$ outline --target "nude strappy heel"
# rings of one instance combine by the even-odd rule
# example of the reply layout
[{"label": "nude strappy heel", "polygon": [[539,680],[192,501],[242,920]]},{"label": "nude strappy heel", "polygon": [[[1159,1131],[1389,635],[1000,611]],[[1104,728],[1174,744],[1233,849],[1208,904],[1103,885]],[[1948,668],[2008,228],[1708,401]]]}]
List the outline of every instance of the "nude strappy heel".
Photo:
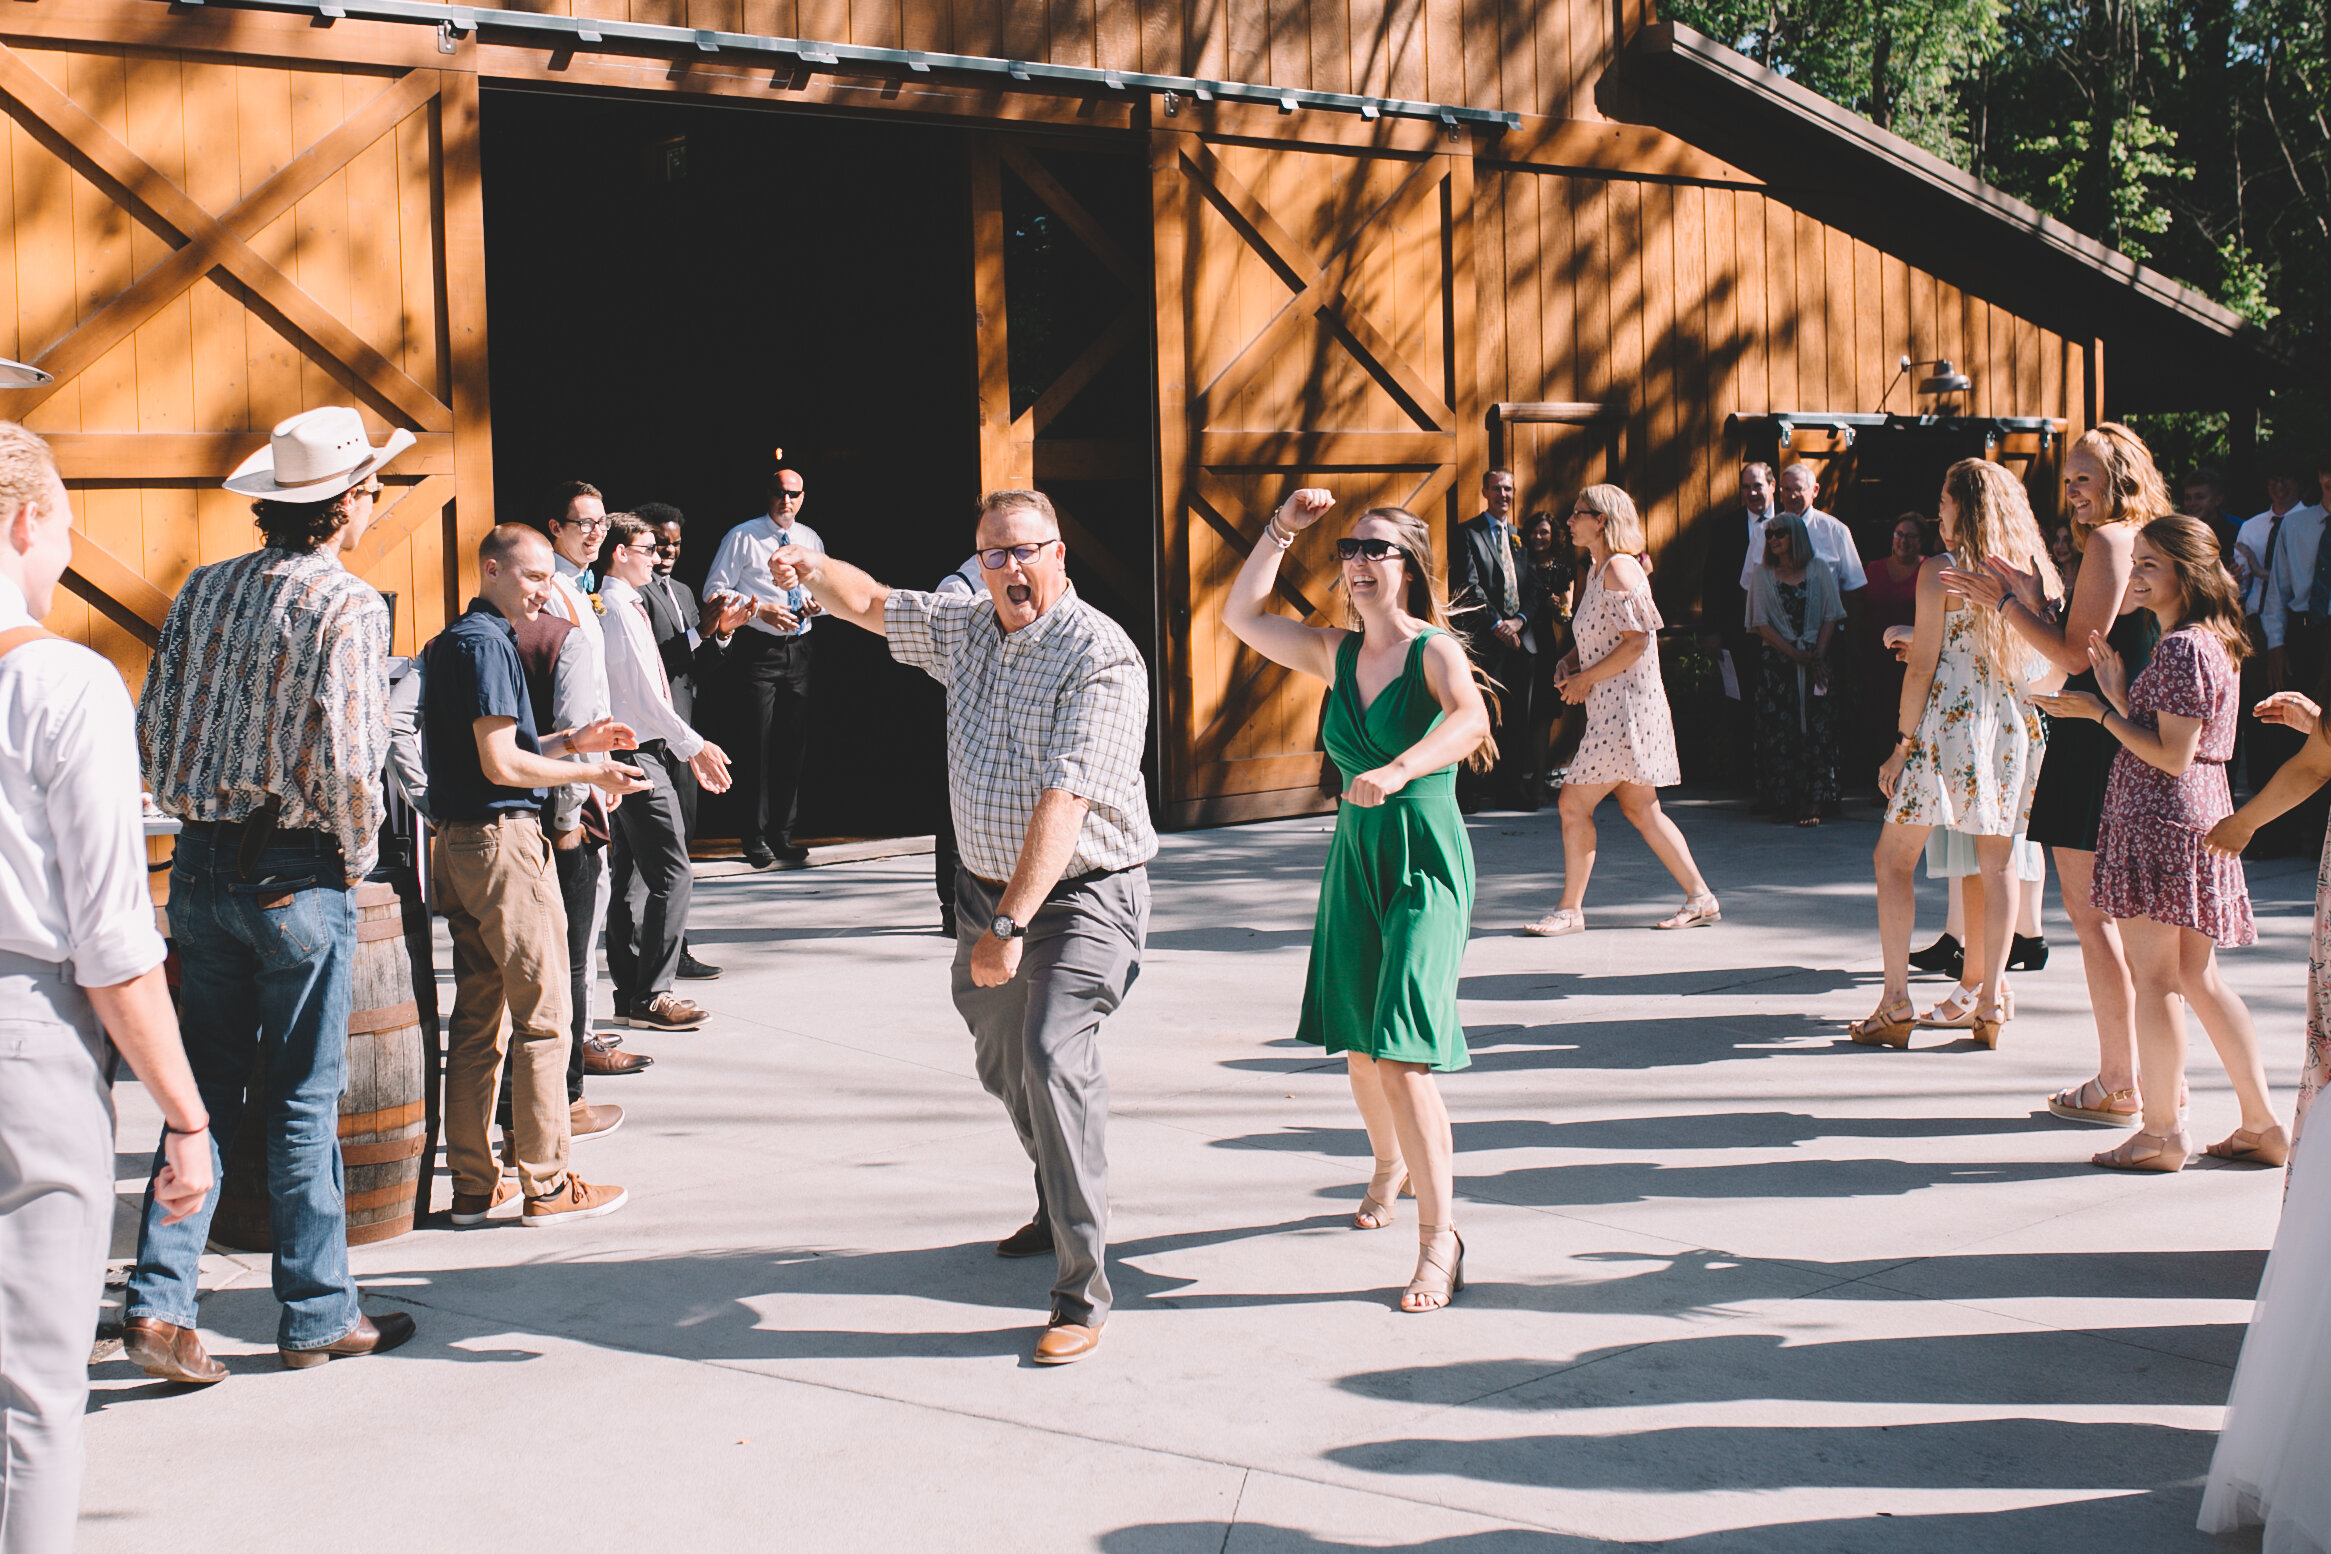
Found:
[{"label": "nude strappy heel", "polygon": [[[1464,1288],[1464,1243],[1451,1227],[1420,1224],[1420,1267],[1402,1295],[1401,1309],[1414,1315],[1446,1308]],[[1455,1248],[1454,1263],[1444,1263],[1434,1250],[1439,1234],[1445,1230],[1450,1232]]]},{"label": "nude strappy heel", "polygon": [[1410,1177],[1404,1170],[1389,1199],[1381,1200],[1374,1197],[1375,1180],[1389,1179],[1393,1170],[1401,1167],[1400,1159],[1374,1161],[1377,1168],[1371,1179],[1370,1186],[1352,1220],[1353,1228],[1361,1230],[1379,1230],[1391,1226],[1396,1220],[1397,1199],[1402,1196],[1414,1196]]}]

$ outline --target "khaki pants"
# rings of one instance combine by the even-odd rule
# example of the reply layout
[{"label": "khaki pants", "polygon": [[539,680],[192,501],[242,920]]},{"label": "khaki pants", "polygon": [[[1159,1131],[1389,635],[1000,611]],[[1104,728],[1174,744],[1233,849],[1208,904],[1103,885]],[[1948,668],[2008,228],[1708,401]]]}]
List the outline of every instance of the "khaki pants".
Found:
[{"label": "khaki pants", "polygon": [[443,1112],[448,1159],[457,1193],[489,1198],[501,1175],[488,1138],[506,1053],[512,1069],[512,1129],[520,1186],[529,1197],[552,1193],[566,1180],[571,1124],[566,1086],[570,1008],[566,913],[549,845],[533,813],[507,813],[492,822],[454,822],[440,826],[432,846],[432,889],[453,939],[456,988],[450,1022]]}]

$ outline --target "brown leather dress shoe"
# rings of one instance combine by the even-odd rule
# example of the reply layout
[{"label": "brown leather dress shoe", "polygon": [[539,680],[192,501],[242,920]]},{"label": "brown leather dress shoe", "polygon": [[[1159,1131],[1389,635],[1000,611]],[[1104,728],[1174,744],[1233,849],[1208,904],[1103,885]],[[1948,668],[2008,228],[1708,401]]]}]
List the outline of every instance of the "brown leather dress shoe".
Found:
[{"label": "brown leather dress shoe", "polygon": [[288,1369],[312,1368],[336,1357],[354,1357],[390,1351],[408,1341],[416,1331],[414,1319],[404,1312],[389,1312],[377,1320],[361,1314],[357,1326],[346,1336],[332,1344],[318,1348],[298,1350],[279,1349],[282,1365]]},{"label": "brown leather dress shoe", "polygon": [[223,1365],[208,1356],[194,1327],[182,1327],[147,1316],[127,1319],[123,1334],[124,1356],[141,1367],[149,1376],[190,1384],[212,1384],[224,1379],[229,1373]]},{"label": "brown leather dress shoe", "polygon": [[1040,1365],[1056,1365],[1072,1363],[1089,1355],[1099,1345],[1101,1326],[1074,1324],[1055,1319],[1037,1341],[1032,1357],[1034,1363]]},{"label": "brown leather dress shoe", "polygon": [[623,1051],[601,1037],[593,1036],[585,1040],[584,1065],[586,1074],[600,1076],[633,1074],[653,1065],[654,1059],[648,1055]]}]

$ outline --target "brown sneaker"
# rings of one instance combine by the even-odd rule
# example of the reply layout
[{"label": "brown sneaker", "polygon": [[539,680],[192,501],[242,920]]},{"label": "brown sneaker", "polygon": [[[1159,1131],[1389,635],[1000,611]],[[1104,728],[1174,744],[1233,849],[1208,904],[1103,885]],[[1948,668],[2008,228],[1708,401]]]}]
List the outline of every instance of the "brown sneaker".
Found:
[{"label": "brown sneaker", "polygon": [[545,1196],[527,1198],[521,1223],[537,1228],[597,1217],[614,1212],[627,1202],[628,1190],[615,1186],[587,1184],[570,1170],[567,1180],[558,1191]]},{"label": "brown sneaker", "polygon": [[489,1196],[455,1192],[450,1219],[453,1225],[459,1227],[475,1226],[488,1220],[490,1210],[517,1197],[519,1190],[514,1181],[498,1180]]},{"label": "brown sneaker", "polygon": [[573,1141],[601,1137],[616,1131],[624,1120],[623,1108],[616,1105],[594,1105],[585,1100],[572,1103],[570,1110],[570,1134]]},{"label": "brown sneaker", "polygon": [[708,1012],[699,1006],[668,991],[641,1002],[635,1002],[627,1021],[634,1028],[669,1031],[684,1031],[699,1029],[708,1018]]},{"label": "brown sneaker", "polygon": [[207,1355],[195,1329],[144,1316],[128,1318],[123,1331],[124,1357],[139,1365],[149,1376],[176,1382],[199,1384],[215,1383],[230,1374],[224,1366]]}]

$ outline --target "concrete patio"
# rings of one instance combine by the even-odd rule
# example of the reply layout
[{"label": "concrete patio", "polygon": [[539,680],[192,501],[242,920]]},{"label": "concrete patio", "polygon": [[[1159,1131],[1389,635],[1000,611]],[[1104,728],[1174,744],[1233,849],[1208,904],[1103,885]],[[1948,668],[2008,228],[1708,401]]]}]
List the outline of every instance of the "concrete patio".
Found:
[{"label": "concrete patio", "polygon": [[[427,1227],[354,1257],[374,1308],[410,1308],[420,1335],[395,1356],[281,1372],[264,1258],[208,1260],[205,1336],[236,1374],[201,1393],[156,1384],[119,1360],[95,1367],[83,1550],[1008,1550],[1218,1554],[1359,1549],[1540,1554],[1647,1544],[1692,1551],[2223,1549],[2193,1530],[2201,1480],[2281,1194],[2279,1172],[2215,1166],[2164,1179],[2098,1173],[2085,1158],[2118,1135],[2049,1119],[2040,1098],[2094,1065],[2077,952],[2051,898],[2050,968],[2014,978],[2020,1012],[1996,1054],[1929,1032],[1907,1053],[1852,1047],[1841,1027],[1874,1000],[1870,811],[1807,833],[1686,797],[1673,805],[1726,907],[1714,931],[1649,934],[1677,892],[1611,810],[1586,936],[1546,943],[1512,931],[1548,906],[1561,863],[1554,815],[1476,817],[1482,888],[1462,997],[1476,1063],[1443,1086],[1456,1120],[1469,1287],[1454,1309],[1421,1320],[1394,1309],[1413,1259],[1413,1203],[1390,1234],[1347,1230],[1368,1162],[1338,1063],[1290,1040],[1327,822],[1286,822],[1166,838],[1145,975],[1109,1031],[1117,1312],[1092,1360],[1058,1371],[1027,1364],[1051,1266],[991,1255],[1032,1206],[1026,1161],[970,1070],[923,858],[897,858],[701,884],[692,942],[728,976],[692,989],[718,1016],[701,1034],[631,1036],[658,1066],[592,1090],[630,1110],[621,1132],[577,1148],[582,1171],[632,1188],[623,1213],[556,1233]],[[2263,943],[2227,960],[2259,1020],[2286,1115],[2300,1048],[2312,862],[2255,868]],[[2233,1125],[2232,1099],[2197,1032],[2193,1127],[2206,1140]],[[120,1177],[132,1205],[155,1115],[125,1084]]]}]

